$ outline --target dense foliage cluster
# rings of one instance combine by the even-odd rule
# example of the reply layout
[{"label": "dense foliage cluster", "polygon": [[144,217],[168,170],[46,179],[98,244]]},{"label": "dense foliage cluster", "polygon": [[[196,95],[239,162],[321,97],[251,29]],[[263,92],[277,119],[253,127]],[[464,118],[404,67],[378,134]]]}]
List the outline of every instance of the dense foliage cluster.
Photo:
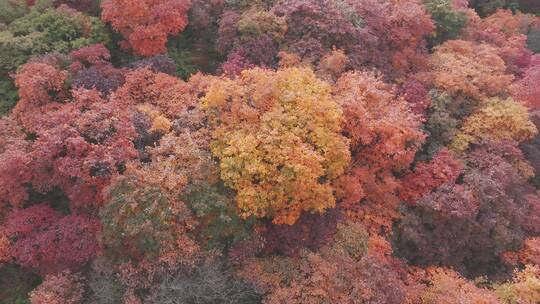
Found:
[{"label": "dense foliage cluster", "polygon": [[532,0],[7,0],[0,2],[0,303],[56,304],[229,303],[288,303],[441,304],[445,303],[540,304],[540,6]]}]

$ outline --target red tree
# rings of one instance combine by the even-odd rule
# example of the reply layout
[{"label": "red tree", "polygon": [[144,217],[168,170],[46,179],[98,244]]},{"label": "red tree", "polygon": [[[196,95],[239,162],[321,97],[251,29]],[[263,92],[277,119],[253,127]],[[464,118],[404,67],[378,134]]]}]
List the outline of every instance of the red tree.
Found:
[{"label": "red tree", "polygon": [[463,169],[462,164],[457,160],[453,156],[447,149],[442,149],[429,163],[419,163],[416,167],[413,172],[405,176],[402,183],[402,191],[400,191],[400,197],[404,200],[412,204],[432,190],[448,182],[454,182]]},{"label": "red tree", "polygon": [[60,213],[52,209],[47,204],[39,204],[28,208],[12,212],[5,224],[5,230],[7,235],[13,242],[10,253],[20,265],[35,268],[41,273],[48,273],[72,267],[77,267],[88,261],[99,251],[99,247],[96,236],[100,229],[99,222],[83,216],[73,215],[64,216]]},{"label": "red tree", "polygon": [[107,22],[110,22],[113,27],[123,35],[129,45],[137,55],[150,56],[166,52],[167,36],[177,34],[185,28],[188,22],[187,17],[187,13],[191,5],[191,0],[106,0],[101,4],[102,8],[102,19]]},{"label": "red tree", "polygon": [[[425,137],[419,128],[419,118],[411,112],[408,104],[404,99],[397,97],[394,88],[390,85],[383,82],[377,77],[369,73],[348,73],[339,79],[334,89],[334,93],[343,108],[345,121],[343,130],[346,136],[351,140],[350,145],[352,161],[347,174],[338,179],[336,183],[336,191],[342,202],[342,206],[348,210],[349,215],[359,216],[373,223],[372,228],[377,229],[383,227],[390,228],[392,219],[396,216],[395,209],[398,202],[397,194],[400,184],[394,173],[407,170],[414,158],[415,154]],[[367,200],[363,204],[362,199]]]}]

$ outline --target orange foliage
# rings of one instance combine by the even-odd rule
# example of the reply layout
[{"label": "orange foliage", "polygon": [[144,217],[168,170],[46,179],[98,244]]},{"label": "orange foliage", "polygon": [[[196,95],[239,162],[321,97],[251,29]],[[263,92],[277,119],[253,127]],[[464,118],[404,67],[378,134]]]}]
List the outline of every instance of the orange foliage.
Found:
[{"label": "orange foliage", "polygon": [[417,165],[413,172],[410,173],[403,178],[402,189],[400,192],[400,197],[404,200],[412,204],[431,191],[447,182],[454,182],[463,169],[463,165],[444,147],[429,163],[421,163]]},{"label": "orange foliage", "polygon": [[511,264],[515,265],[518,264],[524,265],[528,264],[540,266],[540,238],[536,237],[526,239],[523,243],[523,247],[519,251],[515,252],[508,252],[504,253],[504,259]]},{"label": "orange foliage", "polygon": [[114,99],[126,104],[130,104],[134,105],[146,103],[156,107],[169,118],[176,118],[187,110],[187,108],[194,105],[196,101],[189,92],[189,87],[185,82],[177,78],[164,73],[156,73],[147,68],[143,68],[127,73],[124,85],[115,92]]},{"label": "orange foliage", "polygon": [[509,72],[516,74],[521,74],[522,70],[529,64],[532,52],[527,49],[527,35],[531,30],[540,28],[540,18],[536,16],[519,12],[515,13],[510,10],[504,10],[500,9],[491,15],[483,19],[479,18],[473,11],[468,11],[469,17],[469,21],[464,31],[464,39],[489,44],[495,47],[499,55],[506,63]]},{"label": "orange foliage", "polygon": [[[395,208],[398,202],[396,191],[400,188],[400,183],[393,174],[408,169],[425,136],[419,129],[420,123],[418,117],[411,112],[408,104],[403,98],[398,98],[392,86],[385,83],[373,74],[356,72],[346,74],[339,79],[334,89],[334,95],[343,107],[345,121],[343,129],[344,134],[350,139],[351,143],[352,162],[345,176],[340,177],[335,183],[338,195],[349,215],[362,217],[367,222],[372,222],[374,230],[383,227],[390,228],[391,222],[396,215]],[[364,198],[368,200],[364,203],[359,202]]]},{"label": "orange foliage", "polygon": [[537,128],[529,118],[529,113],[525,107],[511,99],[502,100],[498,98],[494,98],[490,100],[476,113],[467,118],[464,122],[460,132],[456,136],[451,144],[453,149],[457,151],[463,151],[467,149],[470,143],[478,143],[484,141],[500,142],[507,141],[523,142],[534,137],[538,132]]},{"label": "orange foliage", "polygon": [[496,286],[495,291],[501,300],[502,303],[509,304],[517,303],[522,304],[532,304],[540,302],[540,268],[536,265],[526,265],[524,269],[519,271],[516,271],[514,275],[513,280],[507,283]]},{"label": "orange foliage", "polygon": [[187,12],[191,5],[191,0],[107,0],[102,2],[102,19],[107,22],[110,22],[113,27],[122,34],[136,54],[144,56],[150,56],[166,52],[167,35],[175,35],[182,31],[187,25]]},{"label": "orange foliage", "polygon": [[317,79],[312,71],[307,69],[289,68],[275,72],[258,69],[244,71],[241,77],[231,80],[223,78],[214,80],[202,101],[208,110],[215,126],[213,134],[212,153],[220,159],[221,177],[226,184],[237,191],[237,204],[243,216],[272,217],[275,224],[293,224],[303,211],[322,212],[335,204],[331,182],[342,174],[350,159],[346,139],[340,135],[340,126],[342,121],[341,110],[330,94],[330,85]]},{"label": "orange foliage", "polygon": [[280,256],[247,260],[238,274],[242,277],[253,281],[256,286],[265,296],[263,303],[271,304],[286,303],[295,304],[314,303],[403,303],[407,295],[407,291],[404,282],[407,278],[407,274],[403,271],[402,264],[391,258],[385,259],[372,256],[367,251],[368,244],[366,231],[359,224],[341,224],[334,245],[323,248],[318,252],[304,251],[298,259],[278,257]]},{"label": "orange foliage", "polygon": [[297,55],[293,53],[289,53],[284,51],[282,51],[278,53],[279,60],[280,59],[278,64],[280,68],[289,68],[295,66],[296,66],[301,63],[301,58]]},{"label": "orange foliage", "polygon": [[82,278],[77,274],[73,274],[69,271],[65,271],[56,275],[47,275],[43,283],[30,293],[30,302],[33,304],[78,304],[82,303],[84,294],[84,283]]},{"label": "orange foliage", "polygon": [[6,234],[3,230],[4,229],[0,228],[0,265],[3,263],[8,262],[10,258],[10,252],[9,254],[10,249],[9,246],[10,246],[10,242]]},{"label": "orange foliage", "polygon": [[457,303],[468,304],[498,304],[500,303],[494,293],[489,290],[476,287],[473,283],[469,282],[454,271],[442,268],[430,268],[427,273],[429,280],[429,286],[421,295],[421,303],[426,304],[453,304]]},{"label": "orange foliage", "polygon": [[453,96],[461,96],[479,100],[504,93],[514,78],[512,75],[506,74],[506,67],[504,62],[499,56],[496,48],[489,45],[459,40],[451,40],[437,47],[430,59],[431,72],[421,74],[420,78],[440,90],[445,91]]},{"label": "orange foliage", "polygon": [[22,122],[23,126],[34,131],[31,121],[33,117],[38,115],[42,111],[41,106],[60,101],[61,93],[64,88],[64,84],[68,76],[66,71],[63,71],[54,66],[47,63],[42,63],[37,61],[25,64],[18,72],[15,77],[15,83],[19,90],[20,99],[12,113]]},{"label": "orange foliage", "polygon": [[348,62],[348,58],[342,50],[338,50],[334,49],[333,51],[329,53],[320,60],[318,68],[320,74],[331,77],[330,79],[337,77],[344,72],[347,66]]}]

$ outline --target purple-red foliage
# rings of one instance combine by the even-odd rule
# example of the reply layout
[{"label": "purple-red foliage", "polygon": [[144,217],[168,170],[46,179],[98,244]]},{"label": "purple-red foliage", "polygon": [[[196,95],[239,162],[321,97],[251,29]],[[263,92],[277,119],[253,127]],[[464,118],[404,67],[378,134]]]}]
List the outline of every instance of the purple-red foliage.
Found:
[{"label": "purple-red foliage", "polygon": [[33,144],[33,179],[32,184],[37,191],[45,193],[56,186],[63,190],[70,199],[72,208],[82,208],[94,213],[94,208],[102,203],[101,191],[115,174],[122,171],[123,166],[127,160],[135,158],[137,154],[132,142],[136,135],[135,131],[130,119],[128,110],[117,103],[104,100],[100,97],[98,92],[81,89],[73,92],[75,100],[56,111],[50,112],[36,120],[40,127],[37,132],[38,138]]},{"label": "purple-red foliage", "polygon": [[419,81],[415,79],[409,79],[403,86],[401,89],[401,93],[405,100],[410,104],[411,110],[415,113],[420,115],[425,116],[427,110],[431,105],[432,101],[428,91],[424,85]]},{"label": "purple-red foliage", "polygon": [[362,48],[363,31],[359,24],[354,24],[354,17],[359,23],[360,20],[352,8],[344,1],[320,0],[312,0],[308,1],[300,0],[287,0],[279,3],[274,8],[276,15],[285,17],[288,28],[285,38],[285,40],[292,52],[297,54],[304,58],[318,60],[334,47],[345,50],[346,53],[354,53]]},{"label": "purple-red foliage", "polygon": [[96,237],[100,230],[100,222],[84,216],[74,215],[62,216],[62,214],[52,209],[47,204],[38,204],[25,209],[16,210],[11,213],[5,224],[6,233],[13,243],[11,247],[10,253],[20,265],[37,269],[41,274],[55,272],[68,268],[81,266],[97,254],[100,249]]},{"label": "purple-red foliage", "polygon": [[163,73],[173,75],[176,73],[176,66],[174,61],[169,57],[165,55],[157,55],[152,57],[143,59],[133,62],[127,67],[134,70],[141,68],[147,68],[151,70],[156,73]]},{"label": "purple-red foliage", "polygon": [[[520,148],[525,156],[532,166],[534,170],[535,175],[533,179],[534,184],[538,187],[540,187],[540,133],[532,139],[528,141],[524,142],[520,144]],[[540,128],[540,112],[532,116],[532,120],[535,124],[537,128]]]},{"label": "purple-red foliage", "polygon": [[540,110],[540,86],[538,85],[538,81],[540,78],[540,55],[536,54],[533,58],[529,66],[525,70],[522,78],[521,78],[512,85],[511,90],[512,96],[517,100],[525,104],[534,110]]},{"label": "purple-red foliage", "polygon": [[419,199],[431,191],[448,182],[453,183],[462,171],[463,166],[445,147],[437,153],[432,160],[426,163],[418,163],[414,171],[406,175],[402,180],[402,187],[400,193],[400,198],[411,204],[413,204]]},{"label": "purple-red foliage", "polygon": [[265,241],[262,252],[266,254],[278,253],[288,256],[297,256],[300,250],[306,248],[315,251],[332,241],[337,229],[337,223],[340,217],[337,209],[327,210],[323,215],[306,213],[302,214],[295,224],[291,225],[275,225],[269,224],[261,235]]},{"label": "purple-red foliage", "polygon": [[237,38],[237,32],[236,25],[240,19],[240,15],[233,11],[228,10],[224,12],[219,21],[218,38],[216,44],[217,51],[222,54],[226,54],[232,49]]},{"label": "purple-red foliage", "polygon": [[113,67],[109,61],[111,56],[107,48],[101,44],[96,44],[73,51],[70,55],[73,62],[70,67],[71,74],[74,74],[71,84],[72,88],[97,89],[103,96],[107,96],[114,91],[124,83],[124,71]]},{"label": "purple-red foliage", "polygon": [[269,37],[265,35],[257,39],[250,40],[250,41],[243,44],[228,55],[227,61],[222,64],[221,68],[226,75],[233,76],[239,75],[241,71],[257,66],[264,67],[275,67],[277,63],[276,58],[277,58],[278,50],[276,43]]},{"label": "purple-red foliage", "polygon": [[107,66],[98,67],[92,66],[93,67],[82,69],[76,73],[72,81],[72,88],[97,89],[103,96],[107,96],[124,84],[124,75],[120,70]]},{"label": "purple-red foliage", "polygon": [[81,63],[85,64],[85,66],[93,65],[103,63],[105,63],[109,61],[111,57],[109,50],[102,44],[95,44],[93,45],[87,46],[71,52],[70,55],[72,59]]},{"label": "purple-red foliage", "polygon": [[468,167],[465,171],[462,185],[446,184],[417,202],[417,206],[407,208],[404,212],[404,216],[396,226],[395,235],[395,246],[399,255],[405,257],[414,264],[452,266],[467,276],[474,276],[482,274],[499,274],[504,270],[500,255],[506,251],[519,249],[524,238],[528,235],[536,235],[540,228],[536,221],[540,215],[539,200],[534,190],[511,163],[515,156],[516,149],[510,149],[508,145],[498,146],[483,145],[478,147],[466,157]]}]

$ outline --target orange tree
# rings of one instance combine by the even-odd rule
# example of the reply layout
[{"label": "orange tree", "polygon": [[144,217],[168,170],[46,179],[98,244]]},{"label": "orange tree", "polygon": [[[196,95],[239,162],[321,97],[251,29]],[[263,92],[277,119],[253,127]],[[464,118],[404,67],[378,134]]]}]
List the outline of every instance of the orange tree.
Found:
[{"label": "orange tree", "polygon": [[256,68],[242,72],[242,76],[232,80],[224,78],[214,80],[202,101],[207,110],[214,125],[212,151],[215,156],[220,159],[221,177],[226,184],[237,191],[237,204],[243,216],[272,217],[275,224],[282,223],[293,224],[303,211],[312,211],[321,212],[336,205],[331,182],[344,172],[350,158],[347,141],[341,134],[342,113],[339,106],[332,97],[330,84],[317,79],[310,69],[287,68],[276,72]]}]

